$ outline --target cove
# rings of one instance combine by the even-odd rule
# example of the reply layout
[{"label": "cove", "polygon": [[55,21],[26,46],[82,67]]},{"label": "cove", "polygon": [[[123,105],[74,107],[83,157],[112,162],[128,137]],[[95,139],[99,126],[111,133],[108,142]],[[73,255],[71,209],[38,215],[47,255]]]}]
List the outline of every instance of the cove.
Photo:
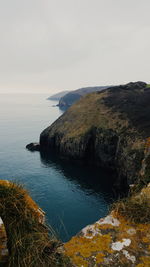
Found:
[{"label": "cove", "polygon": [[112,185],[109,178],[111,174],[103,170],[79,165],[72,163],[63,161],[53,155],[50,156],[42,155],[38,152],[31,153],[25,149],[25,146],[32,141],[38,141],[40,132],[58,118],[63,113],[55,106],[57,102],[45,100],[49,95],[13,94],[14,95],[2,94],[0,96],[0,179],[6,179],[21,183],[28,189],[32,197],[46,213],[47,223],[53,227],[59,237],[63,241],[67,241],[84,227],[89,224],[94,222],[107,214],[111,203],[113,202],[114,196],[112,189]]}]

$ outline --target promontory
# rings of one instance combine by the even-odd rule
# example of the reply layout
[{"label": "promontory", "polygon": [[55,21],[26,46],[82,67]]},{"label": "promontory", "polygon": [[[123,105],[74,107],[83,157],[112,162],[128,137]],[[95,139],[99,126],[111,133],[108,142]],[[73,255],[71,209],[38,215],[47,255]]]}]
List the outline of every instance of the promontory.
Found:
[{"label": "promontory", "polygon": [[148,180],[149,182],[149,176],[146,171],[146,166],[145,161],[150,160],[145,153],[145,144],[150,136],[150,87],[144,82],[132,82],[125,85],[115,86],[101,91],[88,94],[84,97],[83,97],[72,106],[59,118],[50,126],[43,131],[40,136],[40,150],[50,153],[54,150],[60,157],[106,168],[116,172],[117,181],[116,182],[119,187],[125,187],[136,182],[139,179],[141,179],[141,173],[145,175],[142,176],[143,181]]}]

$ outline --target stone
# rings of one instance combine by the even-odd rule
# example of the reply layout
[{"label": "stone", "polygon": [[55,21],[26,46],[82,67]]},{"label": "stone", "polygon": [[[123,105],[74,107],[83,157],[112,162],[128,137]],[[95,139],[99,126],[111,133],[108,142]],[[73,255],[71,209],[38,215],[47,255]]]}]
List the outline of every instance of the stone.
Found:
[{"label": "stone", "polygon": [[27,148],[28,150],[33,152],[34,151],[40,151],[40,144],[35,142],[36,143],[31,143],[26,146],[26,150]]}]

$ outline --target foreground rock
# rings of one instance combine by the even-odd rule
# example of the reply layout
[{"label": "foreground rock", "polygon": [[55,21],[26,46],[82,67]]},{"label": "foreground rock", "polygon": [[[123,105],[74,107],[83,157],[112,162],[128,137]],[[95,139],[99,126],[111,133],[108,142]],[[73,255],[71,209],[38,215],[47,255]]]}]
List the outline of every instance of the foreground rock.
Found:
[{"label": "foreground rock", "polygon": [[141,193],[135,193],[130,197],[115,204],[113,210],[108,216],[85,228],[64,245],[56,239],[53,232],[49,233],[48,229],[45,224],[45,214],[22,187],[7,181],[0,180],[0,212],[3,222],[0,218],[0,265],[13,267],[22,266],[39,267],[43,266],[48,267],[117,267],[150,267],[150,184],[142,189]]},{"label": "foreground rock", "polygon": [[35,142],[36,143],[31,143],[26,146],[26,150],[27,148],[28,150],[33,152],[34,151],[40,151],[40,144]]},{"label": "foreground rock", "polygon": [[[103,219],[101,219],[94,224],[86,227],[76,236],[72,238],[69,242],[65,244],[66,255],[70,257],[75,266],[82,267],[112,267],[150,267],[150,215],[145,214],[150,212],[150,187],[146,187],[148,188],[143,189],[141,193],[134,196],[127,200],[123,203],[121,202],[117,204],[115,209],[108,216]],[[134,216],[134,212],[138,214]],[[123,212],[127,211],[128,208],[128,212],[124,213]],[[145,204],[147,205],[145,209]]]},{"label": "foreground rock", "polygon": [[[145,158],[145,143],[150,134],[150,88],[143,82],[138,82],[125,85],[109,88],[100,92],[95,92],[84,97],[70,108],[57,120],[40,134],[40,146],[42,151],[54,151],[59,155],[64,158],[81,161],[89,164],[96,165],[111,169],[113,171],[117,172],[117,179],[116,183],[119,187],[124,188],[130,184],[135,183],[139,177],[143,162]],[[149,174],[146,181],[150,181]]]}]

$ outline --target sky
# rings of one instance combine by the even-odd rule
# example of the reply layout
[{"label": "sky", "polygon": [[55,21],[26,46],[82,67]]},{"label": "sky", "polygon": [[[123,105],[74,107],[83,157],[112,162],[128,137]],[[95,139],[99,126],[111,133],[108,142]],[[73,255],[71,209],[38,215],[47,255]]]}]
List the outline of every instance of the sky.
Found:
[{"label": "sky", "polygon": [[109,85],[118,84],[141,80],[146,82],[150,82],[150,20],[149,16],[150,8],[150,0],[12,0],[0,0],[0,93],[55,93],[64,90],[72,90],[83,87],[99,85]]}]

